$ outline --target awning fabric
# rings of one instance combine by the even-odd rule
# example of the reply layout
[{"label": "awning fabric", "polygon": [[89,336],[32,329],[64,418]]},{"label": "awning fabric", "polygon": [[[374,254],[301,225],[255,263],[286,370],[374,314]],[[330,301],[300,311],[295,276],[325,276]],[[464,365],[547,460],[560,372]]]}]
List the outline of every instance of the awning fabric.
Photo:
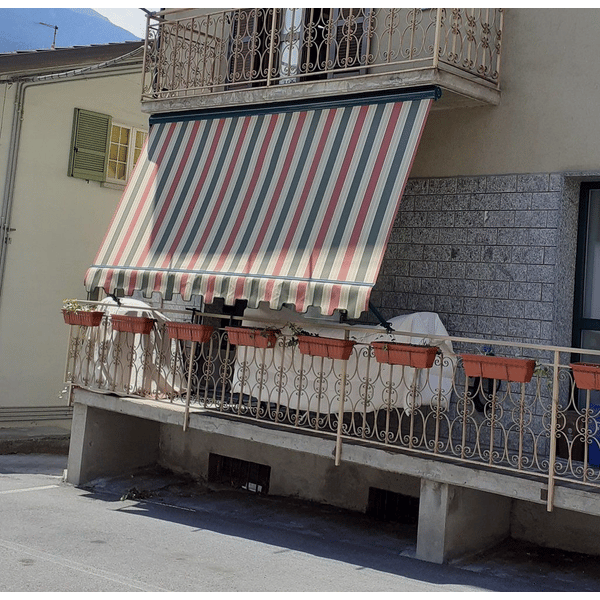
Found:
[{"label": "awning fabric", "polygon": [[333,105],[318,105],[250,112],[214,114],[176,121],[154,122],[148,140],[97,255],[85,278],[86,289],[104,288],[109,293],[121,288],[127,296],[140,289],[147,297],[156,291],[168,298],[179,292],[185,300],[198,293],[209,303],[220,296],[228,305],[245,298],[251,308],[266,300],[273,309],[291,303],[299,313],[311,306],[319,306],[323,314],[332,314],[335,309],[347,309],[349,317],[358,317],[367,307],[434,93]]}]

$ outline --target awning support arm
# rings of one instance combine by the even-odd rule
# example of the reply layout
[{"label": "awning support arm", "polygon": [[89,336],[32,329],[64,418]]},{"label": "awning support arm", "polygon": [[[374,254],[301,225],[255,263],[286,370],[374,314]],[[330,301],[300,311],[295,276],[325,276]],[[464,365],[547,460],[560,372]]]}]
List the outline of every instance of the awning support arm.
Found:
[{"label": "awning support arm", "polygon": [[371,312],[375,315],[381,325],[385,328],[388,333],[392,333],[393,329],[390,323],[386,321],[382,315],[376,307],[369,301],[369,308]]}]

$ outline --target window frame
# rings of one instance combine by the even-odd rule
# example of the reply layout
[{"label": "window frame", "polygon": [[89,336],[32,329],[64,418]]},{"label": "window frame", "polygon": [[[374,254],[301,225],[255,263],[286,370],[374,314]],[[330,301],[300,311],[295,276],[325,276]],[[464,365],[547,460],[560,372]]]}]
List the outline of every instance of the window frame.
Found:
[{"label": "window frame", "polygon": [[[134,162],[135,155],[137,134],[141,132],[144,136],[144,140],[140,149],[140,151],[148,137],[148,131],[141,128],[132,126],[118,121],[112,120],[109,141],[106,165],[106,176],[105,183],[113,185],[120,185],[125,186],[129,180],[135,166],[136,162]],[[109,176],[109,164],[111,161],[111,148],[113,144],[112,136],[114,127],[129,130],[129,140],[127,146],[127,158],[125,170],[125,179],[114,178]]]},{"label": "window frame", "polygon": [[[581,352],[571,354],[570,362],[597,362],[597,358],[586,354],[583,345],[583,337],[586,332],[600,332],[600,319],[584,316],[584,308],[586,291],[587,267],[589,248],[590,207],[592,200],[591,196],[593,191],[600,192],[600,181],[582,182],[580,190],[578,224],[573,307],[572,336],[572,347],[581,349]],[[574,400],[576,407],[585,408],[585,391],[577,389]],[[593,404],[600,404],[600,393],[592,390],[590,399]],[[600,203],[600,198],[595,200]]]}]

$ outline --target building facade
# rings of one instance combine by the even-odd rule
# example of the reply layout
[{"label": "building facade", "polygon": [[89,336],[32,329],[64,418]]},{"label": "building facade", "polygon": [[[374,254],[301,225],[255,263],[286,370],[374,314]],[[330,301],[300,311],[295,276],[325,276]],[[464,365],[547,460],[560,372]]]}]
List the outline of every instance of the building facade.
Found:
[{"label": "building facade", "polygon": [[[597,10],[573,9],[242,9],[217,11],[172,9],[150,19],[141,102],[152,126],[148,144],[85,282],[89,293],[119,295],[123,306],[103,305],[109,314],[127,311],[128,298],[147,300],[128,309],[154,315],[155,327],[150,334],[121,334],[107,317],[98,333],[72,331],[68,377],[75,413],[68,479],[74,483],[156,461],[213,481],[228,480],[255,492],[293,495],[365,512],[390,502],[398,512],[418,510],[417,556],[439,563],[488,546],[508,536],[598,555],[599,418],[595,384],[581,383],[572,362],[599,363],[595,294],[596,201],[600,175],[596,149],[594,93]],[[439,349],[434,366],[393,366],[376,356],[373,343],[400,339],[419,345],[426,341]],[[307,358],[298,329],[355,342],[350,359]],[[245,322],[277,327],[280,337],[258,350],[223,328]],[[529,373],[522,376],[466,368],[473,355],[514,359]],[[168,334],[163,326],[193,318],[215,329],[203,342]]]},{"label": "building facade", "polygon": [[[69,428],[70,411],[61,395],[64,389],[64,355],[56,350],[56,341],[66,337],[60,308],[64,299],[80,296],[82,268],[92,260],[125,184],[124,174],[117,171],[116,161],[107,161],[101,152],[98,172],[73,173],[74,117],[79,111],[104,115],[103,152],[119,130],[107,131],[112,124],[148,132],[147,117],[140,111],[139,102],[143,52],[138,42],[103,46],[5,54],[0,57],[0,87],[3,99],[3,124],[0,135],[0,160],[4,174],[1,221],[0,272],[0,426],[51,423]],[[112,154],[124,151],[113,143]],[[86,142],[79,140],[82,152]]]}]

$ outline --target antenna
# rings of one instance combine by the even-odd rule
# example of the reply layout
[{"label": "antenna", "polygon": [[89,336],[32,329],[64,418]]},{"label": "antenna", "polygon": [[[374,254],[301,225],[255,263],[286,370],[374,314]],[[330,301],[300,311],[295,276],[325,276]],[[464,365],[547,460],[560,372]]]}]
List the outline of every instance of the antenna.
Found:
[{"label": "antenna", "polygon": [[54,35],[53,42],[51,46],[51,49],[55,49],[56,36],[57,34],[58,26],[52,25],[47,24],[42,22],[37,23],[54,29]]}]

